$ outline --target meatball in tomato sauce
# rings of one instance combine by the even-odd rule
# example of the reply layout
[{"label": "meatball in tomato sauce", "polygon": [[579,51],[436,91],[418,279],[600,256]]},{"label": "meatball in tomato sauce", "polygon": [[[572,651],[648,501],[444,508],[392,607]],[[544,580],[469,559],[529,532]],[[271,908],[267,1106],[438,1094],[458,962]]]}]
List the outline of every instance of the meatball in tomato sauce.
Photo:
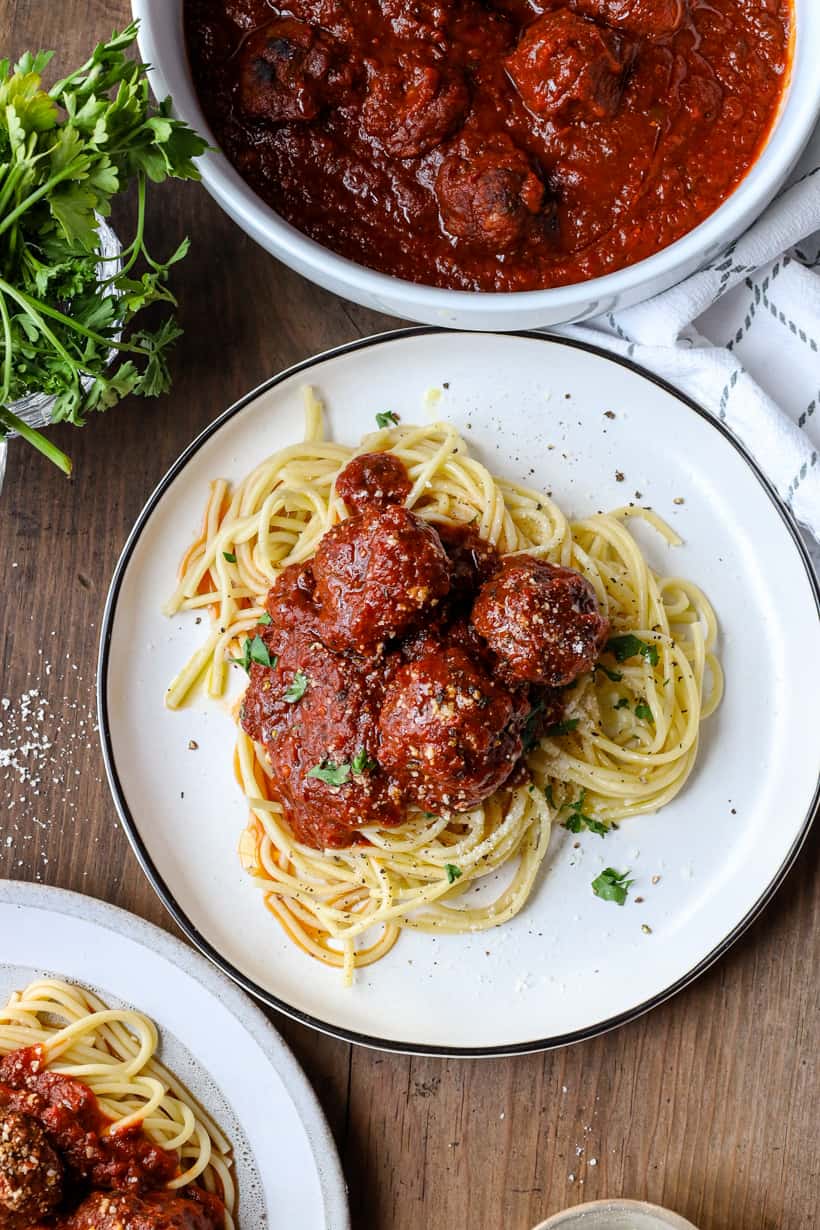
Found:
[{"label": "meatball in tomato sauce", "polygon": [[272,123],[313,120],[340,87],[349,85],[352,78],[351,69],[345,63],[331,37],[299,20],[282,18],[253,33],[242,47],[239,92],[242,109],[249,116]]},{"label": "meatball in tomato sauce", "polygon": [[63,1165],[47,1138],[40,1124],[25,1114],[9,1109],[0,1109],[0,1230],[27,1230],[52,1213],[62,1199],[63,1189]]},{"label": "meatball in tomato sauce", "polygon": [[371,654],[379,652],[384,643],[411,630],[449,591],[447,556],[435,529],[403,506],[393,505],[383,509],[371,506],[330,529],[321,540],[312,565],[316,581],[315,598],[321,609],[321,636],[325,644],[335,650]]},{"label": "meatball in tomato sauce", "polygon": [[623,92],[627,73],[637,51],[633,42],[614,31],[601,27],[568,9],[558,9],[546,14],[526,29],[514,51],[506,60],[507,71],[523,102],[535,115],[561,123],[605,118],[616,114]]},{"label": "meatball in tomato sauce", "polygon": [[380,718],[380,760],[400,784],[404,796],[419,807],[463,811],[478,805],[506,781],[523,750],[519,730],[531,707],[521,694],[516,695],[498,683],[462,649],[449,648],[429,653],[402,668],[388,685]]},{"label": "meatball in tomato sauce", "polygon": [[361,511],[369,504],[382,508],[392,504],[404,504],[412,489],[412,483],[405,467],[399,458],[388,452],[362,454],[352,459],[337,477],[335,486],[337,495],[342,499],[349,509]]},{"label": "meatball in tomato sauce", "polygon": [[565,686],[594,665],[608,636],[610,622],[600,611],[593,587],[577,572],[523,555],[504,558],[498,573],[481,587],[473,606],[471,623],[498,658],[500,671],[505,678],[521,683],[543,684],[552,687]]}]

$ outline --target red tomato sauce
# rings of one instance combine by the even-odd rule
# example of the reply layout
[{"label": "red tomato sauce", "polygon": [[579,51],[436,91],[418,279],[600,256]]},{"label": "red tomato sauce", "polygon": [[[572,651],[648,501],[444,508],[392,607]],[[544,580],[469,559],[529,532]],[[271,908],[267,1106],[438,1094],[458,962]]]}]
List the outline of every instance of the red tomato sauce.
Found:
[{"label": "red tomato sauce", "polygon": [[790,0],[391,0],[287,0],[278,7],[266,0],[185,0],[188,47],[198,94],[221,147],[246,180],[286,220],[330,249],[367,266],[420,283],[467,290],[523,291],[579,282],[620,269],[662,249],[698,225],[724,201],[755,162],[773,123],[787,78],[792,20]]},{"label": "red tomato sauce", "polygon": [[522,780],[522,757],[535,739],[562,716],[564,688],[593,666],[603,648],[609,625],[582,575],[523,555],[504,559],[470,527],[428,523],[403,506],[411,482],[399,458],[369,453],[350,462],[335,484],[352,514],[323,535],[312,561],[284,568],[266,597],[269,622],[258,627],[271,664],[254,661],[240,713],[242,728],[266,750],[273,775],[273,789],[298,840],[316,848],[350,846],[361,828],[398,826],[412,809],[451,815],[477,806],[493,792]]},{"label": "red tomato sauce", "polygon": [[171,1193],[163,1189],[180,1172],[176,1155],[154,1144],[139,1126],[114,1131],[91,1089],[78,1079],[49,1070],[44,1061],[42,1047],[36,1046],[15,1051],[0,1059],[0,1114],[15,1112],[40,1128],[62,1167],[62,1194],[58,1211],[37,1223],[36,1230],[84,1230],[86,1226],[101,1230],[126,1224],[144,1230],[223,1230],[225,1211],[220,1199],[194,1187]]}]

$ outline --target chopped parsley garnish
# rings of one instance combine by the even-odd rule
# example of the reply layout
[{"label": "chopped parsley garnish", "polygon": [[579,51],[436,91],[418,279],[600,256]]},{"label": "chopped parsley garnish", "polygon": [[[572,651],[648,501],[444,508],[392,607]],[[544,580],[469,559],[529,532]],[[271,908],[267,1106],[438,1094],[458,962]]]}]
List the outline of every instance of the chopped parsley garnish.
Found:
[{"label": "chopped parsley garnish", "polygon": [[623,673],[618,671],[612,670],[603,664],[599,662],[594,669],[601,670],[611,682],[620,682],[623,678]]},{"label": "chopped parsley garnish", "polygon": [[592,887],[594,894],[603,900],[614,902],[620,906],[624,905],[627,899],[629,889],[635,880],[628,880],[629,871],[621,873],[612,868],[607,868],[597,877],[592,882]]},{"label": "chopped parsley garnish", "polygon": [[659,659],[657,645],[644,642],[632,634],[624,634],[610,639],[607,643],[606,649],[613,654],[618,662],[622,663],[633,657],[640,655],[646,658],[652,666],[657,666]]},{"label": "chopped parsley garnish", "polygon": [[262,625],[268,626],[272,624],[272,618],[266,610],[259,618],[258,622]]},{"label": "chopped parsley garnish", "polygon": [[387,428],[399,422],[399,417],[394,411],[384,411],[376,414],[375,418],[378,426],[381,429]]},{"label": "chopped parsley garnish", "polygon": [[261,636],[257,634],[253,639],[247,637],[244,643],[242,657],[231,659],[234,664],[240,665],[249,674],[252,661],[270,668],[275,668],[277,664],[277,656],[271,656],[267,647]]},{"label": "chopped parsley garnish", "polygon": [[570,813],[568,817],[563,823],[563,827],[575,834],[580,833],[584,828],[602,837],[606,836],[609,830],[607,825],[596,818],[586,814],[583,810],[586,794],[586,790],[582,788],[578,799],[573,803],[566,805]]},{"label": "chopped parsley garnish", "polygon": [[544,791],[545,798],[550,806],[554,808],[556,806],[553,793],[552,784],[548,783]]},{"label": "chopped parsley garnish", "polygon": [[544,732],[545,736],[550,737],[565,735],[575,730],[579,726],[580,719],[575,718],[561,721],[550,726]]},{"label": "chopped parsley garnish", "polygon": [[462,871],[458,866],[448,863],[445,866],[445,871],[447,875],[448,883],[452,884],[463,875]]},{"label": "chopped parsley garnish", "polygon": [[650,706],[643,701],[641,701],[636,705],[634,710],[636,717],[649,723],[654,724],[654,717]]},{"label": "chopped parsley garnish", "polygon": [[622,697],[612,706],[617,710],[629,707],[629,701],[627,697]]},{"label": "chopped parsley garnish", "polygon": [[332,786],[340,786],[346,783],[349,777],[351,767],[349,763],[334,764],[328,760],[319,765],[314,766],[306,776],[316,778]]},{"label": "chopped parsley garnish", "polygon": [[352,771],[354,775],[359,775],[365,772],[374,770],[378,767],[377,762],[369,757],[366,748],[363,747],[358,750],[353,759],[352,764]]},{"label": "chopped parsley garnish", "polygon": [[233,552],[223,551],[222,553],[225,560],[230,563],[236,563],[236,556]]},{"label": "chopped parsley garnish", "polygon": [[309,679],[302,670],[297,670],[294,675],[291,683],[285,692],[284,698],[287,703],[296,703],[303,697],[308,686]]}]

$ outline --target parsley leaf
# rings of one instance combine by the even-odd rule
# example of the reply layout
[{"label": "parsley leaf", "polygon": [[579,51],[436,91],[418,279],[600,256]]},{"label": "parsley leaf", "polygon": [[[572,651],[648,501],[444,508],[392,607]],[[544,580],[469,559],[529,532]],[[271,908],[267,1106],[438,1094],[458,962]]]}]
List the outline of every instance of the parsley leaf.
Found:
[{"label": "parsley leaf", "polygon": [[599,670],[603,672],[611,682],[620,682],[623,678],[623,673],[618,671],[612,670],[600,662],[596,665],[595,670]]},{"label": "parsley leaf", "polygon": [[445,871],[447,875],[448,883],[452,884],[463,875],[462,871],[458,866],[448,863],[445,866]]},{"label": "parsley leaf", "polygon": [[272,618],[266,610],[259,618],[258,623],[261,625],[270,626],[272,623]]},{"label": "parsley leaf", "polygon": [[381,429],[387,428],[399,422],[399,417],[394,411],[378,412],[375,417],[378,427]]},{"label": "parsley leaf", "polygon": [[[176,302],[168,286],[169,268],[187,253],[186,240],[163,262],[150,254],[145,244],[148,187],[169,178],[199,179],[194,160],[208,145],[172,114],[170,100],[153,104],[144,65],[126,54],[136,38],[138,24],[134,22],[96,47],[88,61],[46,91],[40,77],[52,57],[50,52],[24,53],[16,65],[0,61],[0,438],[13,429],[68,474],[72,462],[41,433],[23,424],[10,407],[17,400],[38,391],[54,397],[50,420],[82,426],[90,412],[105,411],[127,395],[158,396],[170,387],[167,355],[180,332],[173,315]],[[135,234],[123,240],[120,264],[100,260],[100,222],[132,187],[135,191]],[[147,330],[128,331],[141,310],[160,303],[166,313]]]},{"label": "parsley leaf", "polygon": [[267,647],[261,636],[257,634],[253,639],[247,638],[244,643],[242,657],[231,659],[232,662],[243,667],[246,672],[250,673],[250,666],[252,662],[271,668],[275,668],[277,664],[277,656],[271,656]]},{"label": "parsley leaf", "polygon": [[550,737],[562,736],[575,730],[579,726],[580,719],[575,718],[561,721],[550,726],[544,732],[545,736]]},{"label": "parsley leaf", "polygon": [[367,771],[371,771],[377,768],[377,762],[369,757],[366,748],[363,747],[358,750],[353,759],[352,764],[352,770],[354,775],[360,775]]},{"label": "parsley leaf", "polygon": [[297,670],[294,675],[291,683],[283,695],[286,702],[292,704],[297,702],[303,697],[308,686],[309,679],[302,670]]},{"label": "parsley leaf", "polygon": [[225,560],[230,563],[236,563],[236,557],[235,553],[223,551],[222,553]]},{"label": "parsley leaf", "polygon": [[307,776],[316,778],[332,786],[340,786],[346,783],[349,777],[351,767],[349,763],[335,764],[326,760],[325,762],[310,769]]},{"label": "parsley leaf", "polygon": [[606,836],[609,830],[607,825],[596,818],[585,814],[583,810],[586,794],[586,790],[582,788],[578,799],[574,802],[567,805],[570,815],[563,823],[563,827],[575,834],[580,833],[584,828],[602,837]]},{"label": "parsley leaf", "polygon": [[646,658],[652,666],[657,666],[659,659],[657,644],[648,644],[632,634],[623,634],[610,639],[606,645],[606,649],[613,654],[619,663],[624,662],[631,658],[640,655]]},{"label": "parsley leaf", "polygon": [[603,900],[614,902],[620,906],[624,905],[627,899],[629,888],[634,884],[634,880],[627,880],[630,871],[620,873],[612,868],[607,868],[597,877],[592,882],[592,887],[594,894]]},{"label": "parsley leaf", "polygon": [[617,710],[629,707],[629,701],[627,697],[622,697],[614,704],[613,708]]},{"label": "parsley leaf", "polygon": [[648,722],[654,725],[654,716],[650,706],[643,701],[642,701],[635,705],[635,715],[640,719]]}]

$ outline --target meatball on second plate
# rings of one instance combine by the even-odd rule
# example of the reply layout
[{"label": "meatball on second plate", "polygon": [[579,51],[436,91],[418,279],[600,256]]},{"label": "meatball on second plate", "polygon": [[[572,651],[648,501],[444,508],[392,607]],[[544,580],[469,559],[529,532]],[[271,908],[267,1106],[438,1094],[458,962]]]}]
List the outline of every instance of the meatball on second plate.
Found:
[{"label": "meatball on second plate", "polygon": [[516,682],[540,683],[552,687],[564,687],[595,664],[609,633],[609,620],[600,612],[594,589],[579,572],[537,560],[533,556],[521,555],[504,558],[499,572],[483,585],[473,605],[471,623],[498,657],[501,676]]},{"label": "meatball on second plate", "polygon": [[380,761],[399,783],[405,799],[423,808],[465,811],[476,806],[505,783],[522,752],[520,729],[531,707],[522,693],[513,693],[498,683],[462,649],[453,647],[429,653],[399,670],[387,688],[380,718]]},{"label": "meatball on second plate", "polygon": [[0,1230],[27,1230],[52,1213],[62,1198],[63,1166],[39,1124],[29,1117],[16,1111],[0,1108]]},{"label": "meatball on second plate", "polygon": [[401,505],[392,505],[383,509],[371,506],[330,529],[321,540],[313,562],[315,597],[321,612],[320,637],[326,645],[337,651],[351,650],[364,655],[379,653],[385,642],[415,628],[424,614],[434,609],[449,590],[449,569],[447,557],[435,529]]}]

